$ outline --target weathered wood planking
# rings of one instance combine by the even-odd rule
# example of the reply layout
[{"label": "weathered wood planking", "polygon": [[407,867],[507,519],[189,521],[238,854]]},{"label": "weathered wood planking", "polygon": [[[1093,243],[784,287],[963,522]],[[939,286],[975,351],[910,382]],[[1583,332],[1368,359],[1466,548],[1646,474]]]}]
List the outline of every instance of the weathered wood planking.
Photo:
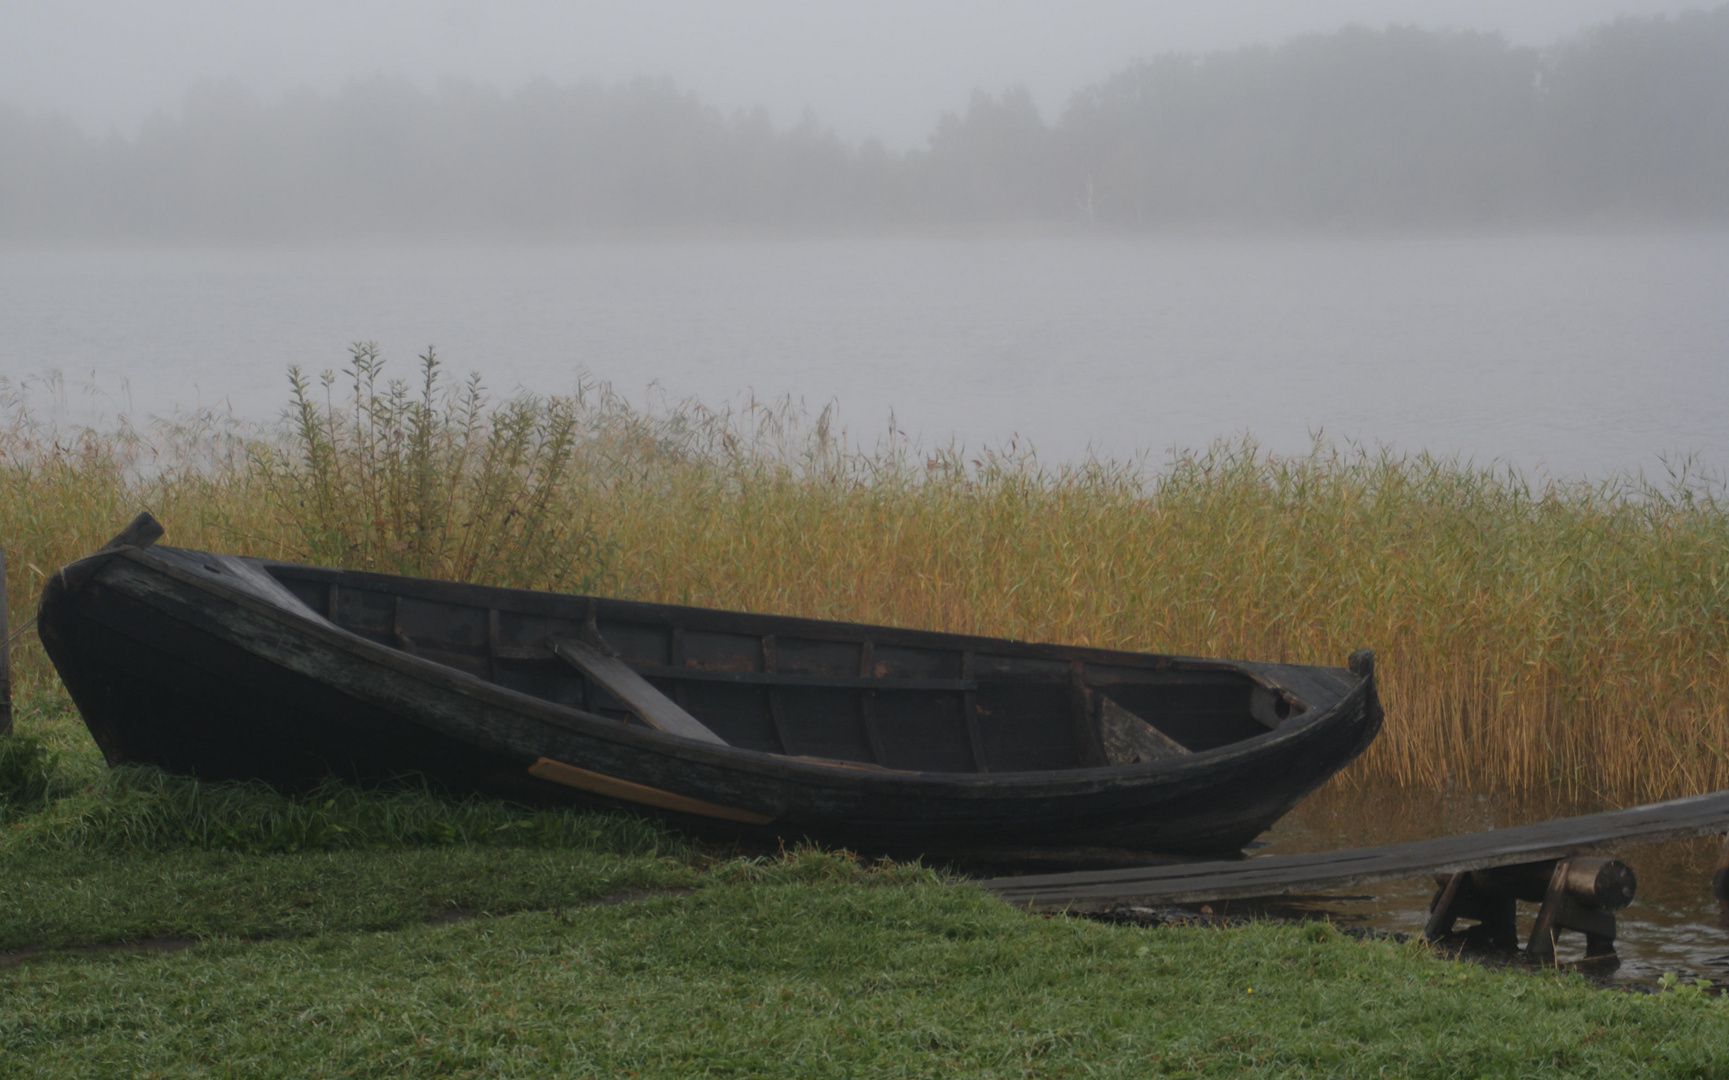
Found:
[{"label": "weathered wood planking", "polygon": [[1713,878],[1713,890],[1719,904],[1720,917],[1724,926],[1729,926],[1729,836],[1726,836]]},{"label": "weathered wood planking", "polygon": [[1399,844],[1224,862],[1212,862],[987,879],[978,883],[1011,903],[1041,908],[1094,905],[1133,900],[1155,900],[1178,903],[1280,895],[1554,859],[1631,842],[1643,843],[1723,832],[1729,828],[1729,790],[1715,793],[1541,823]]}]

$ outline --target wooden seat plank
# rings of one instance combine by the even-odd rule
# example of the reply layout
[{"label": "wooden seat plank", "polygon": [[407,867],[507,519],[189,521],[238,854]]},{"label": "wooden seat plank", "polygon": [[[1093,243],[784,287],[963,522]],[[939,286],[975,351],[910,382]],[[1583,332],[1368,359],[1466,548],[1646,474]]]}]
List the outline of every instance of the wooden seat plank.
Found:
[{"label": "wooden seat plank", "polygon": [[1042,908],[1134,900],[1155,900],[1176,903],[1278,895],[1554,859],[1628,843],[1643,843],[1729,831],[1729,790],[1715,793],[1546,822],[1419,841],[1335,851],[1266,856],[1250,859],[987,879],[978,883],[1011,903]]},{"label": "wooden seat plank", "polygon": [[604,654],[586,643],[572,638],[554,637],[548,642],[554,653],[617,698],[650,727],[672,734],[717,745],[728,745],[722,738],[650,684],[621,660]]}]

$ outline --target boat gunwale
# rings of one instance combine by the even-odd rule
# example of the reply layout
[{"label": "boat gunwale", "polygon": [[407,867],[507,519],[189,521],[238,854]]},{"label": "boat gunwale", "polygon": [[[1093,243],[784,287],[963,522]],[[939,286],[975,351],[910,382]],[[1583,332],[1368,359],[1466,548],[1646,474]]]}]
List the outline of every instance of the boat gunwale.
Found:
[{"label": "boat gunwale", "polygon": [[[887,794],[898,790],[921,795],[1071,797],[1105,789],[1150,788],[1204,779],[1234,759],[1257,760],[1288,745],[1318,737],[1318,730],[1350,719],[1359,710],[1372,680],[1363,677],[1325,706],[1315,706],[1265,733],[1175,759],[1110,766],[980,772],[936,771],[879,771],[844,768],[736,746],[716,746],[637,726],[517,691],[465,671],[366,638],[301,605],[303,613],[212,576],[201,575],[154,555],[151,549],[126,548],[93,554],[75,562],[122,559],[270,619],[290,634],[312,636],[352,657],[544,724],[639,751],[686,759],[709,767],[798,780],[807,784]],[[1178,657],[828,621],[505,588],[313,566],[239,556],[223,556],[246,560],[268,572],[273,565],[334,576],[353,575],[377,582],[478,590],[507,596],[536,598],[541,604],[595,601],[653,612],[658,609],[789,623],[886,631],[927,642],[964,643],[1063,652],[1048,659],[1140,660],[1139,666],[1164,669],[1157,661],[1192,663],[1198,667],[1252,676],[1256,662]],[[570,619],[569,612],[526,612]],[[1268,665],[1343,672],[1310,665]],[[216,554],[188,548],[167,549],[198,555]],[[287,668],[279,658],[262,656],[267,661]],[[840,634],[830,640],[857,640]]]},{"label": "boat gunwale", "polygon": [[[987,647],[993,651],[1024,650],[1034,654],[1023,658],[1115,664],[1161,670],[1221,671],[1243,675],[1266,689],[1284,689],[1259,669],[1267,667],[1299,667],[1317,670],[1347,672],[1346,668],[1323,665],[1286,664],[1122,650],[865,623],[687,605],[469,583],[261,559],[249,559],[268,572],[276,567],[340,586],[349,578],[377,583],[381,590],[400,594],[421,593],[413,599],[452,604],[450,598],[433,594],[453,589],[470,590],[531,602],[536,606],[591,602],[628,610],[643,621],[668,627],[691,625],[669,616],[674,613],[716,623],[713,628],[738,633],[738,622],[760,622],[798,629],[798,636],[835,643],[857,643],[859,632],[869,632],[877,644],[958,651],[968,647]],[[512,608],[515,613],[544,617],[572,618],[568,611],[532,610]],[[774,632],[751,629],[747,633]]]}]

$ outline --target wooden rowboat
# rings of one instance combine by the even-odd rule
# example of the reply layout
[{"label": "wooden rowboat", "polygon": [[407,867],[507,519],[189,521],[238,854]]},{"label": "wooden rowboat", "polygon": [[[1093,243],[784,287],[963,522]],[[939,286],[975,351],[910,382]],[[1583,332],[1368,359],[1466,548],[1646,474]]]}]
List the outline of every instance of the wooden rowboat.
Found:
[{"label": "wooden rowboat", "polygon": [[1353,654],[1348,669],[1184,658],[478,586],[265,561],[155,545],[162,528],[143,514],[105,548],[51,576],[40,601],[39,635],[109,764],[142,762],[208,779],[257,779],[288,788],[332,773],[364,782],[419,773],[454,791],[484,791],[534,803],[575,802],[656,813],[683,824],[764,837],[805,837],[877,851],[960,851],[979,846],[1083,847],[1212,854],[1240,848],[1363,750],[1382,723],[1368,650]]}]

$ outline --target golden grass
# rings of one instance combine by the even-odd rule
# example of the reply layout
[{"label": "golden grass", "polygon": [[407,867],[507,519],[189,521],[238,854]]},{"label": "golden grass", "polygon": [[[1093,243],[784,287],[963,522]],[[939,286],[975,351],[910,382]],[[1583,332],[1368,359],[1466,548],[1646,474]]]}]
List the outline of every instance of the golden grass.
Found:
[{"label": "golden grass", "polygon": [[[417,465],[411,438],[361,445],[353,403],[313,408],[349,478],[320,490],[305,428],[267,437],[199,418],[169,430],[52,433],[16,397],[0,446],[0,533],[11,569],[8,600],[16,627],[46,572],[100,544],[141,507],[152,509],[176,543],[544,587],[590,580],[605,592],[638,598],[1154,651],[1338,664],[1354,646],[1375,647],[1388,719],[1384,734],[1349,776],[1356,782],[1634,801],[1729,787],[1729,506],[1689,485],[1531,483],[1518,475],[1429,458],[1320,446],[1304,457],[1278,458],[1243,442],[1174,456],[1149,474],[1135,462],[1044,468],[1028,454],[922,455],[893,440],[862,448],[833,435],[826,414],[813,423],[754,403],[729,415],[686,405],[649,416],[593,390],[571,399],[523,399],[487,412],[472,452],[497,435],[491,417],[513,415],[526,433],[521,456],[478,485],[481,456],[463,459],[460,439],[440,449],[440,548],[415,529],[413,483],[391,495],[375,482],[389,471]],[[536,533],[509,515],[537,499],[546,516]],[[561,463],[546,467],[559,415],[570,421]],[[44,678],[40,656],[23,648],[22,678]],[[558,558],[520,558],[522,545],[538,544]],[[317,491],[340,495],[341,510],[319,509]],[[504,488],[518,501],[485,509]],[[435,399],[447,419],[457,399]]]}]

